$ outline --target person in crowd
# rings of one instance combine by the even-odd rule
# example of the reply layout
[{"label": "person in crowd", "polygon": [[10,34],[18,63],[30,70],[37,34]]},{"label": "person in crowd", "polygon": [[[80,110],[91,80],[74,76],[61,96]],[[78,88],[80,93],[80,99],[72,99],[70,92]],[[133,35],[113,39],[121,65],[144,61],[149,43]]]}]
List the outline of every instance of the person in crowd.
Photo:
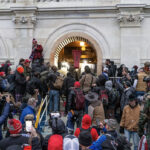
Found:
[{"label": "person in crowd", "polygon": [[34,122],[36,119],[35,113],[36,115],[35,110],[37,102],[38,101],[34,98],[30,98],[28,101],[28,106],[24,108],[21,114],[20,119],[21,122],[24,126],[25,121],[24,123],[25,117],[27,115],[32,114],[34,117]]},{"label": "person in crowd", "polygon": [[19,65],[23,67],[24,67],[24,65],[25,59],[21,58],[19,61]]},{"label": "person in crowd", "polygon": [[[148,94],[146,98],[145,96],[145,102],[143,110],[140,112],[140,117],[138,127],[138,133],[141,138],[142,142],[140,142],[142,146],[143,144],[143,142],[146,148],[147,145],[148,149],[149,150],[150,148],[150,116],[149,118],[150,114],[150,93],[149,96]],[[144,140],[143,139],[144,136],[146,136],[146,140]],[[141,150],[140,148],[139,146],[139,150]],[[145,141],[145,144],[144,142]]]},{"label": "person in crowd", "polygon": [[92,91],[97,93],[99,96],[100,101],[102,101],[104,109],[105,116],[106,118],[108,103],[108,91],[105,87],[106,77],[105,79],[104,75],[100,74],[102,75],[99,75],[97,81],[96,82],[96,86],[92,88],[94,89]]},{"label": "person in crowd", "polygon": [[115,118],[115,111],[116,105],[118,101],[119,97],[119,93],[116,88],[113,88],[113,84],[111,80],[108,80],[107,82],[106,80],[105,87],[108,91],[108,100],[107,115],[106,116],[109,120],[110,118],[113,119]]},{"label": "person in crowd", "polygon": [[71,87],[74,87],[75,80],[72,74],[70,73],[72,72],[68,72],[67,75],[67,76],[64,80],[62,89],[64,94],[66,97],[65,113],[67,114],[68,112],[68,99],[71,89]]},{"label": "person in crowd", "polygon": [[123,85],[123,82],[129,81],[132,85],[132,79],[129,73],[129,71],[127,67],[124,67],[122,71],[122,75],[121,82]]},{"label": "person in crowd", "polygon": [[8,60],[3,64],[2,65],[1,71],[5,72],[6,77],[7,76],[9,72],[10,67],[11,65],[10,60]]},{"label": "person in crowd", "polygon": [[28,76],[31,77],[31,71],[32,69],[30,67],[30,60],[26,59],[24,62],[24,74],[26,78]]},{"label": "person in crowd", "polygon": [[128,104],[129,100],[129,96],[135,93],[135,89],[132,87],[130,82],[128,81],[127,81],[123,83],[124,85],[123,84],[124,88],[121,98],[120,105],[121,111],[123,111],[124,107]]},{"label": "person in crowd", "polygon": [[114,74],[114,69],[112,64],[111,63],[110,59],[106,59],[105,63],[106,67],[107,69],[108,67],[108,75],[109,77],[113,77],[115,73]]},{"label": "person in crowd", "polygon": [[122,116],[120,124],[121,129],[122,128],[124,128],[124,132],[126,137],[129,142],[130,142],[131,137],[133,138],[134,148],[134,150],[137,150],[139,141],[139,137],[137,132],[138,130],[138,125],[140,113],[140,107],[137,102],[136,99],[137,98],[133,95],[130,95],[129,98],[129,103],[128,105],[124,107]]},{"label": "person in crowd", "polygon": [[[85,72],[83,76],[82,74],[82,78],[79,80],[81,87],[82,91],[83,89],[84,94],[87,94],[90,90],[91,92],[91,90],[93,86],[96,82],[96,80],[95,76],[91,73],[91,68],[90,70],[89,66],[85,66]],[[85,98],[85,113],[88,113],[88,102]]]},{"label": "person in crowd", "polygon": [[108,68],[106,67],[103,68],[102,76],[103,74],[106,79],[106,81],[109,80],[108,72]]},{"label": "person in crowd", "polygon": [[0,141],[0,148],[1,150],[5,150],[10,146],[14,145],[18,145],[29,144],[29,138],[21,135],[22,127],[22,125],[20,121],[15,119],[10,119],[8,122],[8,127],[10,134],[10,136]]},{"label": "person in crowd", "polygon": [[49,94],[49,112],[58,111],[59,109],[60,100],[59,95],[60,97],[60,93],[59,89],[57,89],[54,85],[55,82],[58,76],[60,76],[60,73],[57,72],[57,67],[55,66],[53,66],[51,67],[52,71],[48,76],[49,86],[50,91]]},{"label": "person in crowd", "polygon": [[90,133],[91,132],[82,131],[84,132],[81,132],[78,139],[79,139],[80,148],[81,150],[85,150],[89,149],[89,148],[92,144],[93,140],[92,142],[92,137]]},{"label": "person in crowd", "polygon": [[80,87],[80,84],[77,80],[74,84],[74,88],[72,88],[68,98],[68,110],[69,110],[67,118],[67,128],[69,133],[73,133],[74,129],[75,122],[76,123],[78,128],[79,127],[81,126],[82,116],[83,118],[83,113],[85,105],[85,99],[83,93],[83,92]]},{"label": "person in crowd", "polygon": [[89,66],[85,66],[85,73],[79,81],[82,89],[84,93],[85,94],[86,94],[91,90],[92,86],[92,85],[96,83],[96,79],[92,74],[90,69]]},{"label": "person in crowd", "polygon": [[[58,135],[62,137],[63,139],[67,134],[67,133],[66,129],[65,124],[62,119],[56,117],[55,119],[55,117],[49,120],[51,121],[49,122],[50,124],[51,129],[52,127],[52,134],[47,135],[44,140],[43,146],[43,150],[47,150],[48,148],[49,143],[49,139],[53,136],[54,136],[55,139],[55,136],[54,135]],[[59,143],[52,143],[53,146],[57,145]]]},{"label": "person in crowd", "polygon": [[43,60],[43,54],[42,56],[43,49],[42,45],[40,45],[38,44],[36,39],[33,39],[32,44],[32,52],[29,58],[30,58],[30,61],[31,59],[33,64],[36,60],[37,61],[41,64],[41,63]]},{"label": "person in crowd", "polygon": [[[31,121],[32,123],[33,128],[35,124],[34,115],[33,114],[29,114],[25,116],[24,122],[25,122]],[[27,129],[26,124],[26,122],[23,126],[22,124],[22,135],[29,137],[31,137],[31,133],[30,135],[29,132],[25,129]],[[36,129],[35,128],[40,144],[41,144],[41,148],[42,147],[44,140],[44,138],[42,134]]]},{"label": "person in crowd", "polygon": [[[32,150],[30,149],[35,150],[42,150],[40,143],[40,141],[37,133],[35,129],[32,126],[30,132],[30,136],[26,136],[22,135],[22,125],[20,121],[16,119],[10,119],[8,122],[8,127],[10,134],[10,136],[0,141],[0,150],[14,150],[12,149],[16,150],[27,149]],[[19,149],[14,149],[17,148]]]},{"label": "person in crowd", "polygon": [[130,75],[133,81],[134,78],[135,80],[136,75],[137,77],[138,70],[138,66],[136,65],[135,64],[132,68],[131,73],[130,71]]},{"label": "person in crowd", "polygon": [[99,97],[97,93],[93,92],[89,92],[86,96],[85,94],[85,97],[88,101],[90,105],[89,104],[88,111],[88,115],[91,117],[92,121],[92,126],[97,126],[98,121],[99,122],[103,122],[105,118],[105,116],[102,102],[99,100]]},{"label": "person in crowd", "polygon": [[3,92],[7,92],[10,85],[6,77],[6,76],[5,72],[0,72],[0,91]]},{"label": "person in crowd", "polygon": [[117,70],[117,77],[122,77],[123,75],[122,74],[123,68],[127,67],[123,64],[121,64],[119,68]]},{"label": "person in crowd", "polygon": [[21,102],[22,100],[23,95],[25,94],[26,84],[26,83],[29,79],[29,77],[26,77],[26,79],[23,73],[24,73],[24,68],[22,66],[18,66],[17,69],[16,73],[15,74],[15,86],[16,84],[15,89],[15,98],[16,102]]},{"label": "person in crowd", "polygon": [[96,141],[98,137],[98,133],[97,133],[96,129],[91,127],[92,123],[91,117],[89,115],[85,114],[83,117],[82,122],[82,126],[76,129],[75,133],[73,134],[77,137],[79,137],[80,133],[84,131],[89,131],[91,134],[93,142],[94,141]]},{"label": "person in crowd", "polygon": [[[1,110],[3,110],[2,114],[0,116],[0,140],[2,140],[2,131],[1,130],[2,126],[7,118],[9,114],[10,108],[10,97],[9,94],[6,98],[6,104],[3,109],[2,107]],[[0,105],[2,100],[3,102],[3,98],[1,92],[0,95]]]},{"label": "person in crowd", "polygon": [[[108,148],[107,146],[110,146],[106,143],[110,136],[111,139],[117,139],[117,138],[119,135],[116,130],[118,125],[116,120],[114,119],[109,119],[105,121],[106,125],[107,132],[108,133],[104,134],[97,139],[97,141],[93,142],[91,146],[88,148],[91,150],[102,150],[107,147],[107,149],[111,149],[110,147]],[[112,148],[112,145],[111,146]]]},{"label": "person in crowd", "polygon": [[63,141],[63,150],[79,150],[79,143],[78,138],[77,138],[73,135],[69,135],[65,136],[65,137]]},{"label": "person in crowd", "polygon": [[147,62],[143,65],[145,65],[144,69],[142,68],[140,68],[138,73],[135,79],[134,83],[135,85],[134,86],[136,89],[136,96],[138,97],[139,96],[143,96],[145,94],[147,86],[146,82],[143,81],[144,77],[148,76],[148,74],[146,73],[148,69],[146,68],[150,66],[150,63]]}]

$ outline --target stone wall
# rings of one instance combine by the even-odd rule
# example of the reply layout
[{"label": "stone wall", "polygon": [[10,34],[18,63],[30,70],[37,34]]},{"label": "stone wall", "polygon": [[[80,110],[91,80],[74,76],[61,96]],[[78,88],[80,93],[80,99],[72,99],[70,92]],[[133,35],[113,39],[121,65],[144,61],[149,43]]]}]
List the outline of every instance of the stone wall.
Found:
[{"label": "stone wall", "polygon": [[1,1],[0,2],[0,63],[8,59],[9,59],[16,65],[21,57],[28,58],[31,52],[32,43],[32,39],[36,38],[40,44],[42,44],[44,48],[44,56],[46,61],[50,61],[53,65],[55,52],[60,42],[62,42],[66,37],[79,36],[86,38],[92,43],[96,51],[98,59],[98,64],[99,72],[105,59],[109,58],[115,61],[118,65],[122,63],[126,64],[129,68],[136,64],[142,66],[144,62],[150,59],[150,30],[149,26],[150,22],[150,4],[147,0],[143,1],[139,0],[129,2],[121,0],[108,0],[106,1],[102,0],[93,2],[89,0],[85,3],[84,0],[78,2],[69,1],[65,0],[57,2],[55,1],[38,1],[30,0],[26,1],[20,0]]}]

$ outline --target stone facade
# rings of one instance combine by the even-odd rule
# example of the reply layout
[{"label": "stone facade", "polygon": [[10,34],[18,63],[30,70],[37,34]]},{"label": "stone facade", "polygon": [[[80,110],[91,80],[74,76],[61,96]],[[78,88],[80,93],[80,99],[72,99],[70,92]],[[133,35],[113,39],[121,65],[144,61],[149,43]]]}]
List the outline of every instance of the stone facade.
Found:
[{"label": "stone facade", "polygon": [[60,43],[64,41],[66,38],[77,37],[81,37],[87,39],[92,45],[96,52],[98,63],[97,65],[98,73],[100,73],[103,61],[108,58],[115,61],[118,65],[123,63],[124,64],[131,68],[135,64],[141,67],[145,61],[150,60],[150,30],[149,26],[150,22],[150,0],[77,0],[0,0],[0,63],[8,59],[10,59],[12,63],[17,64],[20,58],[28,58],[31,52],[32,43],[32,39],[36,38],[40,44],[42,44],[44,48],[44,55],[45,61],[50,61],[51,64],[55,64],[57,60],[55,58],[56,50]]}]

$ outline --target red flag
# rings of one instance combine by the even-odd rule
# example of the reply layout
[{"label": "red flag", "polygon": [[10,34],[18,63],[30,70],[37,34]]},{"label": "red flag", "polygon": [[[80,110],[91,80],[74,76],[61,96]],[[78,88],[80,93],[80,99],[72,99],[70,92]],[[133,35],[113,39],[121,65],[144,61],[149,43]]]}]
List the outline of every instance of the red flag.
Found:
[{"label": "red flag", "polygon": [[81,54],[81,50],[73,50],[72,52],[74,59],[74,66],[75,68],[79,68],[80,58]]}]

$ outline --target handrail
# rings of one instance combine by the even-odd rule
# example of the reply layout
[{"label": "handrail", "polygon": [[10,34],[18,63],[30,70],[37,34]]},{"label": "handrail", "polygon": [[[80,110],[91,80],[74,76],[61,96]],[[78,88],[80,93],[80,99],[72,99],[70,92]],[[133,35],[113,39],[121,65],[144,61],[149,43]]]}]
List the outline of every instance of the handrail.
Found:
[{"label": "handrail", "polygon": [[39,120],[39,124],[40,124],[43,118],[45,113],[46,113],[46,122],[48,119],[48,108],[47,110],[49,102],[48,97],[48,96],[47,94],[43,102],[43,106],[45,106],[43,111],[42,112],[42,113]]}]

